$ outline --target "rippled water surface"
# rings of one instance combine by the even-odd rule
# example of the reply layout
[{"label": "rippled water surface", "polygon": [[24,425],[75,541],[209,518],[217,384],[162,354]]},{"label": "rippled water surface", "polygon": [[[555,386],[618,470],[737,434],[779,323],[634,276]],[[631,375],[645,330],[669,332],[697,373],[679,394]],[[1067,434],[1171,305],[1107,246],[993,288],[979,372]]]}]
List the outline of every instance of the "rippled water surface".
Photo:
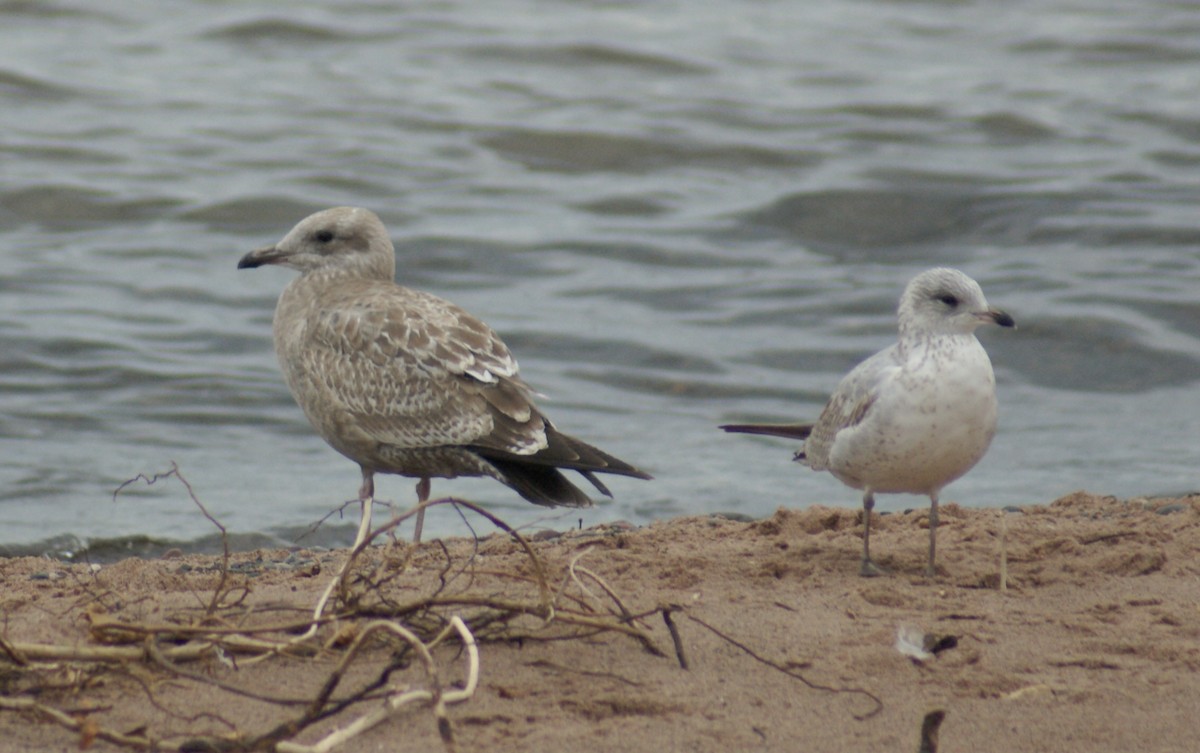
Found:
[{"label": "rippled water surface", "polygon": [[[13,552],[135,545],[141,536],[212,546],[212,528],[174,481],[111,496],[121,480],[178,466],[210,512],[246,543],[289,540],[358,489],[358,469],[315,437],[281,381],[270,346],[271,309],[290,271],[234,269],[242,252],[277,239],[308,212],[337,204],[367,205],[385,218],[398,248],[400,281],[453,299],[502,332],[557,425],[655,473],[654,483],[614,479],[616,499],[582,514],[584,524],[718,511],[765,515],[781,505],[858,505],[858,493],[790,462],[791,442],[720,434],[720,421],[813,418],[844,371],[894,337],[894,306],[906,280],[929,265],[957,265],[979,280],[992,303],[1013,313],[1021,329],[981,334],[997,368],[1002,424],[988,457],[942,496],[972,507],[1045,502],[1077,488],[1119,495],[1152,495],[1200,488],[1200,4],[1159,0],[1007,2],[377,2],[50,2],[0,3],[0,413],[0,543]],[[493,481],[435,481],[434,491],[473,498],[517,524],[574,525],[582,515],[535,509]],[[411,480],[381,476],[380,495],[404,504],[414,499]],[[438,510],[427,525],[434,534],[466,532],[456,514]],[[886,497],[883,510],[922,504],[917,497]],[[349,538],[346,520],[325,535]]]}]

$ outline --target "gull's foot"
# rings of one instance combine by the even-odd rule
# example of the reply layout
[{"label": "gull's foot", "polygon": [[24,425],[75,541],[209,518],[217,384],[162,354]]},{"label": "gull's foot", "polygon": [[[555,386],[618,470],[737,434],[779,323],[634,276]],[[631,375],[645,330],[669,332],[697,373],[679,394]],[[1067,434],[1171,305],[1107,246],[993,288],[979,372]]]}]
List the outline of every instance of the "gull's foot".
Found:
[{"label": "gull's foot", "polygon": [[871,559],[864,559],[861,564],[860,573],[860,577],[875,577],[888,575],[889,571],[873,562]]}]

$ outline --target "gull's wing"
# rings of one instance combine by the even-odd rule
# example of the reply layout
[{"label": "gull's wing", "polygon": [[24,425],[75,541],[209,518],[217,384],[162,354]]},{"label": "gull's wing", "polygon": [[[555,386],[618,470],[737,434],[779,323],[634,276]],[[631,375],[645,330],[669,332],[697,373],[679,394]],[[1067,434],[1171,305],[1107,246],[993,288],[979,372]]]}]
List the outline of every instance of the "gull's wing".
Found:
[{"label": "gull's wing", "polygon": [[839,432],[859,425],[868,415],[877,398],[881,386],[901,372],[897,344],[875,354],[859,364],[843,378],[820,415],[805,443],[804,456],[809,466],[816,470],[822,470],[828,467],[830,451]]},{"label": "gull's wing", "polygon": [[519,379],[517,363],[494,330],[461,308],[436,296],[386,283],[363,281],[346,281],[320,296],[306,318],[305,330],[292,357],[284,360],[299,363],[299,373],[289,373],[289,383],[306,395],[300,402],[308,413],[313,403],[325,413],[314,423],[348,422],[362,439],[405,448],[459,445],[487,447],[518,455],[529,455],[547,446],[545,423],[533,403],[531,390]]}]

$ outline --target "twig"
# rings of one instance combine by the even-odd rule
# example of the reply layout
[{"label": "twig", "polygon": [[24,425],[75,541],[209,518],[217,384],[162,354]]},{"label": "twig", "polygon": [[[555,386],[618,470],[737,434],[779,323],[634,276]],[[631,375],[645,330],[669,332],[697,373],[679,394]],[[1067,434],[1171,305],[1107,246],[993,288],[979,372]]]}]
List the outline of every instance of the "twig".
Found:
[{"label": "twig", "polygon": [[[562,589],[552,594],[546,564],[526,539],[496,516],[468,501],[452,498],[429,501],[371,530],[368,515],[360,521],[359,539],[311,609],[297,619],[275,618],[264,624],[236,624],[261,621],[269,609],[252,605],[231,610],[230,555],[226,529],[210,515],[174,462],[168,472],[131,478],[113,492],[114,498],[135,482],[153,484],[173,476],[183,483],[194,504],[222,533],[223,552],[220,576],[211,596],[196,594],[200,604],[148,623],[114,618],[121,602],[105,600],[109,611],[88,613],[92,640],[109,645],[51,645],[0,640],[0,657],[40,675],[56,662],[127,664],[129,674],[149,696],[148,708],[186,722],[224,725],[221,736],[148,732],[148,722],[123,734],[101,727],[97,720],[106,709],[95,704],[78,711],[20,699],[0,703],[0,710],[29,710],[79,733],[82,747],[99,738],[132,749],[169,750],[215,748],[227,750],[272,749],[288,753],[326,753],[412,704],[430,706],[446,747],[455,744],[447,706],[470,699],[477,686],[479,673],[478,630],[497,640],[577,640],[604,633],[631,636],[653,654],[664,656],[649,637],[645,619],[659,609],[632,611],[603,577],[579,564],[586,548],[563,569]],[[474,566],[480,542],[463,562],[440,540],[440,556],[431,568],[425,560],[419,560],[431,592],[401,604],[383,590],[413,568],[415,547],[407,549],[403,560],[387,557],[379,564],[365,567],[357,557],[380,536],[387,535],[418,510],[437,504],[452,504],[459,514],[472,510],[514,539],[527,557],[532,574],[486,570]],[[302,709],[295,717],[254,736],[236,728],[229,721],[203,711],[193,716],[180,715],[154,697],[155,679],[144,679],[135,665],[146,661],[173,678],[207,684],[223,693]],[[204,670],[184,668],[185,663],[214,658],[237,670],[280,655],[312,656],[327,650],[341,652],[340,660],[314,698],[275,696],[249,691]],[[401,646],[367,684],[339,691],[350,668],[381,633],[399,638]],[[466,686],[461,690],[443,684],[431,651],[449,641],[461,643],[466,655]],[[310,747],[292,742],[299,733],[354,706],[373,701],[381,704]],[[425,671],[424,687],[414,688],[389,679],[414,656]],[[475,586],[488,580],[508,579],[519,584],[521,597],[473,593]],[[335,621],[357,622],[333,633],[324,646],[313,639],[319,630]],[[682,644],[669,614],[664,615],[681,660]],[[541,622],[531,632],[519,620],[528,617]],[[353,630],[354,637],[344,651],[338,645]],[[70,677],[82,676],[79,666],[68,666]],[[244,587],[236,603],[246,602],[250,591]],[[333,611],[329,604],[336,594],[342,606]]]},{"label": "twig", "polygon": [[927,713],[923,719],[921,730],[921,741],[918,753],[937,753],[938,747],[939,728],[945,717],[945,711],[939,709]]},{"label": "twig", "polygon": [[350,662],[359,651],[366,638],[375,632],[386,631],[395,634],[415,649],[425,667],[432,688],[412,690],[398,689],[394,695],[389,696],[383,707],[363,715],[350,724],[331,733],[314,745],[303,745],[287,741],[279,741],[273,748],[280,753],[326,753],[379,724],[405,706],[416,703],[431,703],[443,741],[449,747],[453,741],[451,728],[445,706],[467,700],[472,697],[478,685],[479,667],[478,648],[470,631],[458,616],[453,616],[446,631],[430,644],[435,645],[443,640],[447,631],[456,631],[467,651],[468,670],[465,686],[460,690],[443,690],[438,681],[437,671],[428,647],[409,631],[396,623],[383,621],[369,623],[355,640],[326,685],[331,693]]},{"label": "twig", "polygon": [[811,689],[834,693],[849,693],[860,694],[872,700],[875,706],[872,710],[864,714],[855,714],[854,718],[861,721],[878,714],[883,708],[883,702],[872,693],[864,689],[858,688],[842,688],[822,685],[811,681],[787,667],[780,665],[761,656],[751,649],[699,618],[689,613],[685,613],[688,618],[749,655],[756,660],[766,665],[798,680]]},{"label": "twig", "polygon": [[661,608],[664,621],[673,642],[677,659],[681,669],[686,670],[690,669],[685,655],[682,640],[677,627],[671,615],[673,611],[681,611],[682,607],[675,605],[669,605]]},{"label": "twig", "polygon": [[558,672],[569,673],[592,677],[615,680],[634,687],[642,687],[643,683],[635,681],[614,673],[608,672],[581,669],[576,667],[569,667],[547,660],[541,659],[526,663],[527,666],[550,669]]},{"label": "twig", "polygon": [[342,516],[347,508],[362,502],[357,498],[342,502],[341,504],[329,511],[317,521],[313,523],[302,533],[294,539],[294,543],[298,544],[313,534],[323,526],[323,524],[335,515]]},{"label": "twig", "polygon": [[590,570],[578,564],[578,560],[591,550],[590,545],[577,553],[570,561],[568,571],[574,581],[582,591],[594,600],[598,601],[578,578],[579,574],[588,576],[601,588],[617,607],[623,620],[627,622],[633,618],[616,593],[601,577]]},{"label": "twig", "polygon": [[140,474],[123,482],[113,492],[112,496],[114,503],[119,494],[127,487],[141,480],[148,486],[152,486],[158,481],[173,477],[182,483],[191,501],[201,512],[204,517],[220,531],[223,553],[219,584],[214,588],[212,598],[207,607],[207,614],[215,613],[225,593],[225,586],[229,573],[229,564],[230,554],[227,530],[207,509],[198,498],[192,486],[182,475],[176,463],[172,460],[170,470],[150,476]]},{"label": "twig", "polygon": [[168,659],[159,648],[154,638],[150,637],[146,642],[146,654],[150,660],[175,675],[198,683],[211,685],[231,694],[279,705],[304,705],[310,703],[312,699],[302,698],[285,698],[273,697],[243,689],[233,684],[224,682],[199,672],[193,672],[182,667]]},{"label": "twig", "polygon": [[[647,651],[657,656],[667,656],[643,633],[634,626],[599,617],[560,610],[554,614],[554,621],[584,627],[600,628],[622,633],[634,638],[643,644]],[[542,617],[537,607],[519,602],[467,595],[462,597],[450,596],[429,599],[430,605],[453,606],[487,606],[505,611]]]},{"label": "twig", "polygon": [[[127,666],[123,666],[124,676],[138,685],[144,694],[148,703],[155,708],[170,717],[188,722],[197,722],[201,720],[211,720],[223,726],[232,731],[236,731],[236,725],[215,712],[201,710],[200,712],[190,715],[178,712],[168,707],[156,698],[150,681],[140,673],[133,671]],[[102,709],[86,706],[83,710],[89,713],[96,713],[111,710],[111,706]],[[66,710],[70,713],[80,713],[73,710]]]},{"label": "twig", "polygon": [[543,618],[547,623],[553,620],[554,610],[549,594],[542,564],[526,540],[506,523],[491,513],[468,501],[448,497],[424,502],[402,513],[395,515],[384,525],[374,530],[368,530],[370,525],[369,508],[364,507],[355,546],[351,550],[342,566],[319,598],[312,614],[312,623],[304,633],[293,638],[289,643],[302,643],[314,635],[329,599],[335,590],[341,588],[345,597],[346,578],[359,554],[367,548],[375,539],[392,531],[410,517],[434,505],[445,504],[465,507],[486,518],[499,528],[510,534],[525,550],[534,566],[537,582],[545,607]]},{"label": "twig", "polygon": [[[305,643],[315,635],[318,628],[322,623],[322,618],[327,604],[334,591],[342,586],[357,556],[368,545],[373,499],[363,500],[360,517],[360,523],[357,533],[354,546],[338,571],[323,591],[314,607],[307,629],[302,633],[291,638],[284,644],[284,648]],[[266,659],[265,655],[257,659]]]},{"label": "twig", "polygon": [[0,709],[20,711],[32,711],[66,728],[79,733],[83,739],[99,739],[132,748],[143,750],[157,750],[176,751],[180,749],[178,745],[137,734],[123,734],[102,728],[88,717],[77,718],[55,708],[28,698],[13,698],[0,696]]},{"label": "twig", "polygon": [[[144,660],[148,657],[144,647],[124,646],[96,646],[58,645],[16,642],[11,645],[31,661],[127,662]],[[178,661],[194,660],[208,654],[212,647],[210,643],[198,642],[164,649],[164,653]]]},{"label": "twig", "polygon": [[25,666],[29,663],[28,659],[24,656],[23,652],[19,650],[4,637],[0,636],[0,650],[15,664],[19,666]]},{"label": "twig", "polygon": [[533,566],[540,595],[548,610],[546,620],[553,620],[553,608],[550,595],[550,589],[546,578],[543,564],[532,548],[527,539],[497,516],[476,504],[459,498],[446,497],[427,501],[405,512],[395,516],[385,525],[371,532],[361,546],[365,547],[376,538],[395,528],[421,510],[434,506],[447,504],[468,509],[485,518],[498,528],[507,533],[523,548]]},{"label": "twig", "polygon": [[1106,534],[1102,534],[1080,540],[1081,544],[1086,546],[1098,542],[1139,535],[1139,531],[1127,531],[1123,532],[1115,532]]}]

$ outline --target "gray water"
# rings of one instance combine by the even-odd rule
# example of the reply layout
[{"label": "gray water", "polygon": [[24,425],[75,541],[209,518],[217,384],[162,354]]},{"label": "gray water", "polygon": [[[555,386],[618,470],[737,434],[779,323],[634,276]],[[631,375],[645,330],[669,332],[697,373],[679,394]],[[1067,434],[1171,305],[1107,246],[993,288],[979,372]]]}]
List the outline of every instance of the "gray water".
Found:
[{"label": "gray water", "polygon": [[[288,542],[358,489],[358,468],[315,437],[281,382],[269,341],[272,306],[290,271],[234,269],[242,252],[277,239],[309,212],[337,204],[365,205],[383,216],[398,247],[400,282],[451,298],[504,335],[558,426],[656,474],[654,483],[614,478],[615,499],[585,512],[536,509],[491,480],[434,481],[434,491],[483,502],[515,525],[560,527],[721,511],[767,515],[780,505],[858,505],[858,493],[790,461],[793,442],[723,435],[721,421],[813,418],[844,371],[894,338],[894,307],[907,279],[941,263],[965,269],[1021,328],[980,334],[996,366],[1002,421],[990,454],[942,497],[969,506],[1044,503],[1078,488],[1128,497],[1200,489],[1200,4],[1159,0],[664,2],[86,2],[0,2],[0,543],[9,552],[134,550],[148,539],[212,548],[214,531],[175,480],[111,495],[122,480],[178,466],[208,510],[245,544]],[[379,495],[406,506],[414,497],[410,479],[380,477]],[[435,510],[428,525],[433,534],[467,533],[453,511]],[[320,541],[349,541],[354,510]],[[918,497],[883,497],[882,510],[925,505]]]}]

